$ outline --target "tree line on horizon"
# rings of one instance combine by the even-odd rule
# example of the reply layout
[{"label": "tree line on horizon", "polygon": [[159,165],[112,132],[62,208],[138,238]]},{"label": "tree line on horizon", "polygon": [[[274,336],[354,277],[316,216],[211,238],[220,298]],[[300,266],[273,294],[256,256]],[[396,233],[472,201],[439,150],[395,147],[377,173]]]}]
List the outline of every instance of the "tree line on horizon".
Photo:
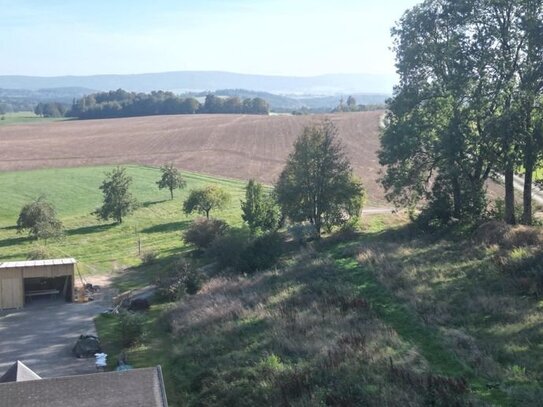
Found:
[{"label": "tree line on horizon", "polygon": [[72,106],[68,108],[60,103],[52,102],[39,103],[34,110],[37,115],[48,117],[74,117],[80,119],[91,119],[180,114],[247,114],[268,115],[270,109],[269,104],[263,99],[258,97],[252,98],[242,98],[235,96],[222,98],[209,93],[206,97],[204,103],[200,103],[196,98],[176,96],[173,92],[155,91],[148,93],[136,93],[119,89],[114,91],[94,93],[73,101]]}]

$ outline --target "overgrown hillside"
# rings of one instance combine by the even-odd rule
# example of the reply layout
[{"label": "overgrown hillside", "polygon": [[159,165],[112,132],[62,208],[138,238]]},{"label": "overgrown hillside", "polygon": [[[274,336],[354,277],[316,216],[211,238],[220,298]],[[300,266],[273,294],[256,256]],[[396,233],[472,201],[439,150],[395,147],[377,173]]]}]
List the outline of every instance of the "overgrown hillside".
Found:
[{"label": "overgrown hillside", "polygon": [[[281,258],[273,267],[248,275],[215,266],[208,252],[197,252],[181,240],[181,231],[187,228],[192,218],[181,214],[181,202],[191,189],[211,184],[219,185],[233,196],[230,207],[215,214],[236,228],[241,225],[239,201],[243,194],[243,183],[184,173],[188,186],[170,201],[168,192],[155,189],[160,170],[146,167],[128,167],[128,174],[134,177],[133,193],[143,205],[121,225],[100,224],[90,212],[100,203],[99,185],[109,167],[86,168],[4,173],[0,176],[1,191],[8,191],[0,204],[0,259],[23,259],[35,245],[26,235],[17,235],[14,225],[21,206],[45,191],[66,227],[65,240],[46,243],[52,256],[73,255],[81,261],[82,271],[99,273],[133,266],[112,276],[113,285],[122,290],[155,282],[166,282],[179,272],[181,255],[198,273],[197,294],[184,294],[179,301],[157,300],[136,324],[144,333],[134,344],[122,346],[120,319],[101,317],[96,322],[112,365],[123,349],[134,366],[163,365],[171,405],[329,405],[334,406],[479,405],[538,406],[542,396],[543,338],[541,259],[541,230],[537,227],[509,227],[499,223],[486,224],[474,233],[419,234],[401,215],[364,217],[362,232],[329,235],[320,242],[298,243],[284,230]],[[139,238],[144,250],[153,250],[159,257],[147,264],[141,261],[136,247]]]},{"label": "overgrown hillside", "polygon": [[[541,286],[535,261],[541,243],[539,230],[510,230],[497,242],[488,240],[489,232],[483,230],[483,236],[454,238],[432,235],[421,235],[400,216],[366,218],[362,233],[343,233],[301,246],[291,241],[286,243],[281,261],[270,270],[249,276],[208,267],[204,269],[206,281],[197,294],[184,296],[179,302],[154,305],[145,320],[146,332],[141,343],[127,350],[128,359],[137,366],[162,362],[171,404],[194,406],[252,406],[256,405],[299,406],[327,405],[334,406],[434,406],[471,405],[538,406],[543,394],[542,380],[543,354],[540,345],[543,336],[541,303],[533,289]],[[102,317],[97,323],[111,353],[120,352],[119,327],[115,319]],[[166,273],[175,270],[173,263],[161,269]],[[206,259],[201,254],[191,258],[200,262]]]}]

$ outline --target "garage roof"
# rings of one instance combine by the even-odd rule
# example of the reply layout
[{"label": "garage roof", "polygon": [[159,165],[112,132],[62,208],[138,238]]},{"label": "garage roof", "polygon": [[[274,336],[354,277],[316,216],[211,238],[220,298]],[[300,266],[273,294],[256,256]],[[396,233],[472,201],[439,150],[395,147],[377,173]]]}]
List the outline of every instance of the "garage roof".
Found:
[{"label": "garage roof", "polygon": [[0,383],[13,382],[17,382],[33,380],[39,380],[42,378],[24,364],[18,360],[7,370],[5,374],[0,377]]},{"label": "garage roof", "polygon": [[76,260],[73,258],[62,258],[60,259],[34,260],[7,262],[0,263],[0,269],[5,268],[11,268],[30,267],[45,266],[60,265],[75,264]]},{"label": "garage roof", "polygon": [[153,368],[144,368],[125,371],[118,371],[71,376],[19,382],[0,383],[1,405],[13,407],[49,407],[68,406],[91,407],[101,406],[106,407],[133,407],[137,406],[154,407],[168,407],[160,365]]}]

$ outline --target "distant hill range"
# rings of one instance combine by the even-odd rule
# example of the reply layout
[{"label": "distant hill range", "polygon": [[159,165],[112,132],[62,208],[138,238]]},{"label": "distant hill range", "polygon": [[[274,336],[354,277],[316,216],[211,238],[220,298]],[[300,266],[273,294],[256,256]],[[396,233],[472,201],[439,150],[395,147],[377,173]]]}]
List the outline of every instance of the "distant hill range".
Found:
[{"label": "distant hill range", "polygon": [[[212,92],[213,94],[223,97],[229,97],[236,96],[242,98],[254,98],[258,97],[267,101],[272,111],[290,111],[305,108],[317,111],[327,111],[338,106],[342,98],[345,101],[348,96],[353,96],[356,100],[358,104],[369,105],[383,105],[390,95],[384,94],[359,93],[341,94],[320,96],[312,95],[282,95],[266,92],[241,89],[219,89]],[[195,97],[202,101],[209,92],[190,92],[185,95]]]},{"label": "distant hill range", "polygon": [[33,90],[34,89],[18,89],[8,88],[6,89],[0,88],[0,114],[15,111],[26,111],[33,110],[36,105],[41,102],[59,102],[66,105],[71,105],[73,100],[95,92],[91,89],[78,87],[62,87],[60,88],[49,88]]},{"label": "distant hill range", "polygon": [[391,75],[359,74],[333,74],[308,77],[254,75],[214,71],[181,71],[174,72],[121,75],[68,76],[48,77],[22,76],[0,76],[0,88],[7,89],[21,89],[34,90],[50,88],[63,88],[72,87],[85,88],[103,91],[121,88],[128,91],[147,92],[154,90],[167,90],[179,93],[209,91],[220,89],[248,89],[280,94],[297,94],[326,95],[360,93],[370,93],[391,94],[395,78]]},{"label": "distant hill range", "polygon": [[338,105],[340,99],[352,94],[360,105],[381,105],[392,92],[394,78],[389,75],[345,74],[335,74],[307,77],[251,75],[225,72],[197,71],[154,73],[126,75],[61,76],[55,77],[15,76],[0,76],[0,103],[9,103],[15,111],[45,101],[52,101],[70,104],[72,99],[100,91],[115,90],[121,88],[128,91],[141,92],[149,92],[155,90],[171,91],[180,94],[199,96],[212,93],[222,96],[236,96],[248,98],[261,97],[267,101],[273,110],[280,111],[305,108],[319,110],[331,109]]}]

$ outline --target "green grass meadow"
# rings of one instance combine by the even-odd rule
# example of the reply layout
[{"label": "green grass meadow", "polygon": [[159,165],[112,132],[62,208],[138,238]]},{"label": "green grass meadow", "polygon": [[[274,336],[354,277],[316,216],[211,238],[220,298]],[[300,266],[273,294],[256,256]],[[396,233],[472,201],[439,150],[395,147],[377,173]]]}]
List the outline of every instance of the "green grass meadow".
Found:
[{"label": "green grass meadow", "polygon": [[131,215],[126,217],[121,225],[99,221],[90,213],[101,204],[102,196],[99,187],[107,172],[114,166],[89,167],[0,173],[0,189],[2,196],[0,203],[0,261],[24,260],[35,245],[44,245],[23,234],[18,234],[15,226],[19,211],[23,205],[42,195],[54,204],[65,227],[65,237],[58,241],[48,241],[46,247],[49,254],[55,257],[75,257],[83,274],[103,273],[138,265],[142,262],[137,251],[155,251],[161,258],[182,252],[185,248],[181,238],[181,232],[196,215],[186,216],[182,211],[182,202],[190,190],[210,184],[219,185],[230,193],[232,198],[228,207],[211,214],[235,225],[241,223],[239,203],[244,193],[244,182],[219,179],[191,173],[182,173],[188,184],[185,189],[175,191],[173,201],[168,190],[159,190],[156,183],[160,176],[160,169],[141,166],[126,166],[127,172],[133,179],[131,191],[141,206]]},{"label": "green grass meadow", "polygon": [[17,124],[23,124],[38,123],[58,121],[67,120],[67,118],[50,118],[42,117],[37,115],[33,112],[29,111],[25,111],[22,112],[7,113],[3,115],[0,115],[0,126],[4,125]]}]

